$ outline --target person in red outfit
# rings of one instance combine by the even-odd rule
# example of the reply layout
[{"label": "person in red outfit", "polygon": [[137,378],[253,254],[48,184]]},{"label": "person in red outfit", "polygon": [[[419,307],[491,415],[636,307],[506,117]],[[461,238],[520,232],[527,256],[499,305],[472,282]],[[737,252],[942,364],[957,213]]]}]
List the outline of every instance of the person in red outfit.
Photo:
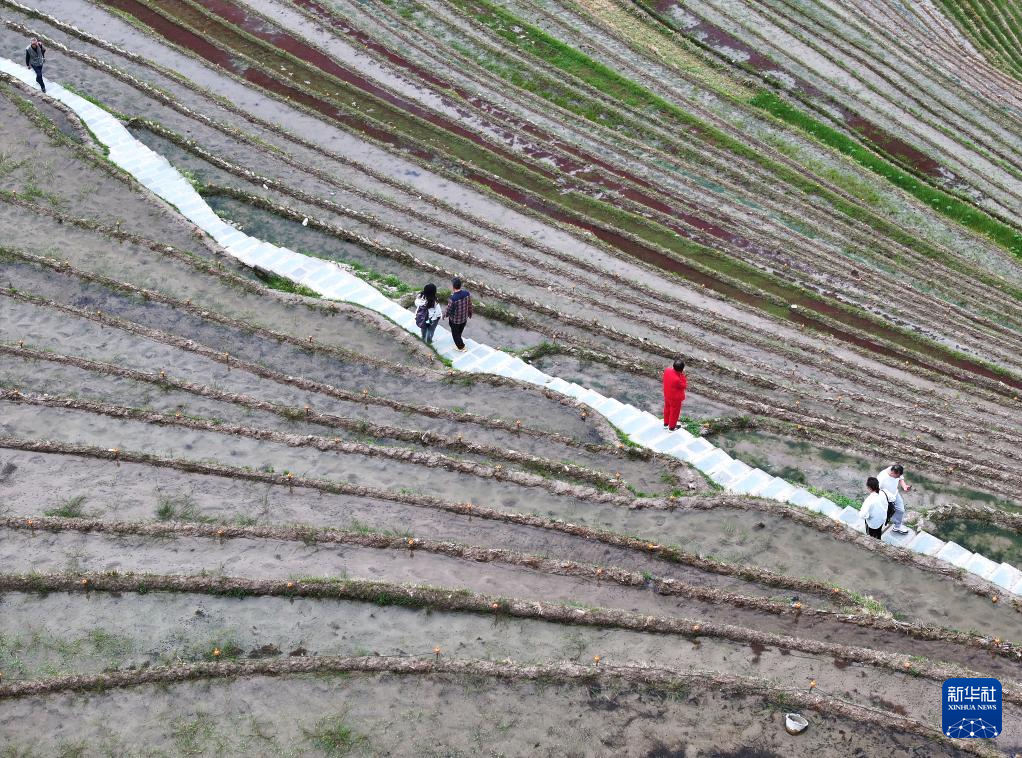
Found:
[{"label": "person in red outfit", "polygon": [[664,427],[673,431],[677,428],[678,420],[681,414],[682,405],[685,399],[687,384],[687,378],[684,372],[685,362],[679,359],[674,361],[673,366],[665,368],[663,376],[664,411]]}]

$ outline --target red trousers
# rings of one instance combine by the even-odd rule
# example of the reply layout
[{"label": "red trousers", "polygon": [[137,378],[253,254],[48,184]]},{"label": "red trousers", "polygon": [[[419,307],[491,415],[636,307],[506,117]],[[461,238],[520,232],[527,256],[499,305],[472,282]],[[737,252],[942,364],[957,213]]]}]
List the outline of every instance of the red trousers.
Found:
[{"label": "red trousers", "polygon": [[664,412],[664,424],[673,429],[677,426],[679,418],[681,414],[682,404],[682,400],[665,399]]}]

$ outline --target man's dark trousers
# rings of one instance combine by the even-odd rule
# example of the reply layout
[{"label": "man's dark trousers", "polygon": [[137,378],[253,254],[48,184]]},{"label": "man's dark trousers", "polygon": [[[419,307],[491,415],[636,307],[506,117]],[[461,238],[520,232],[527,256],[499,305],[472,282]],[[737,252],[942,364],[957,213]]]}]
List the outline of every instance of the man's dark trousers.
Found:
[{"label": "man's dark trousers", "polygon": [[459,323],[452,323],[450,325],[451,332],[455,345],[460,349],[464,348],[465,346],[462,336],[464,330],[467,322]]},{"label": "man's dark trousers", "polygon": [[40,87],[43,92],[45,92],[45,85],[42,74],[42,66],[32,66],[32,67],[36,74],[36,80]]}]

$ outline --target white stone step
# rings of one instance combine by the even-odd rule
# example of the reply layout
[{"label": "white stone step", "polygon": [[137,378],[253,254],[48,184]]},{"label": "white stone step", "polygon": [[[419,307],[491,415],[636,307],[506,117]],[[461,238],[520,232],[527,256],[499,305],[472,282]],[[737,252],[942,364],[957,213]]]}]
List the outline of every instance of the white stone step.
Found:
[{"label": "white stone step", "polygon": [[936,555],[944,546],[945,542],[922,530],[921,529],[907,546],[907,547],[915,552],[925,555],[932,556]]},{"label": "white stone step", "polygon": [[695,465],[702,459],[717,449],[717,448],[703,438],[694,438],[684,446],[676,449],[673,454],[687,462]]},{"label": "white stone step", "polygon": [[664,454],[668,454],[678,446],[687,444],[688,441],[675,434],[662,429],[663,434],[657,439],[650,443],[649,447],[656,452]]},{"label": "white stone step", "polygon": [[[329,282],[340,282],[342,278],[341,274],[335,266],[328,262],[323,260],[317,260],[317,267],[308,273],[306,285],[318,290],[322,286]],[[401,313],[409,313],[396,303],[395,303]]]},{"label": "white stone step", "polygon": [[[396,322],[401,328],[417,336],[421,335],[419,328],[415,323],[414,316],[406,313],[405,315],[397,319]],[[436,335],[434,335],[434,344],[436,341]]]},{"label": "white stone step", "polygon": [[604,415],[609,417],[612,414],[623,408],[624,404],[612,397],[606,397],[604,406],[602,407],[601,412]]},{"label": "white stone step", "polygon": [[893,528],[887,529],[882,535],[882,541],[893,546],[902,547],[909,547],[917,534],[911,529],[907,527],[907,534],[899,534],[894,532]]},{"label": "white stone step", "polygon": [[771,481],[772,477],[768,474],[759,469],[754,469],[743,477],[728,485],[727,489],[737,494],[748,495],[755,495]]},{"label": "white stone step", "polygon": [[473,372],[475,366],[481,359],[466,352],[460,352],[455,349],[453,357],[451,358],[453,367],[460,371]]},{"label": "white stone step", "polygon": [[180,212],[187,217],[188,212],[193,212],[207,206],[200,198],[196,196],[190,200],[175,204]]},{"label": "white stone step", "polygon": [[561,391],[561,393],[578,400],[586,392],[586,388],[570,381]]},{"label": "white stone step", "polygon": [[632,440],[646,447],[650,447],[652,441],[664,436],[664,430],[661,423],[658,422],[650,426],[648,426],[637,432],[630,435]]},{"label": "white stone step", "polygon": [[558,393],[563,394],[563,391],[569,384],[559,377],[554,377],[547,383],[547,387],[551,390]]},{"label": "white stone step", "polygon": [[1007,563],[1002,562],[992,574],[987,578],[993,583],[1008,591],[1022,580],[1022,572],[1015,567]]},{"label": "white stone step", "polygon": [[979,554],[974,553],[964,567],[969,572],[986,579],[992,576],[999,567],[999,565]]},{"label": "white stone step", "polygon": [[514,359],[506,354],[501,352],[495,352],[480,361],[475,370],[505,376],[512,371],[515,367]]},{"label": "white stone step", "polygon": [[[722,449],[718,448],[701,457],[695,466],[698,470],[707,475],[716,482],[720,483],[717,477],[718,473],[724,479],[729,481],[734,479],[734,474],[731,470],[738,462]],[[743,475],[752,469],[742,464],[743,470]]]},{"label": "white stone step", "polygon": [[324,286],[323,294],[333,299],[347,301],[353,296],[364,289],[364,282],[356,279],[342,278],[337,284],[329,288]]},{"label": "white stone step", "polygon": [[[392,320],[396,321],[409,312],[393,301],[390,301],[378,311],[383,315]],[[320,269],[309,274],[308,282],[317,282],[322,275],[324,277],[330,274],[329,270]]]},{"label": "white stone step", "polygon": [[183,215],[194,224],[204,230],[208,229],[221,221],[208,207],[202,207],[194,211],[187,212],[181,211]]},{"label": "white stone step", "polygon": [[839,520],[850,528],[863,533],[866,531],[864,519],[863,519],[859,510],[850,506],[847,506],[841,511]]},{"label": "white stone step", "polygon": [[842,509],[828,499],[821,497],[814,506],[814,510],[834,520],[839,520]]},{"label": "white stone step", "polygon": [[526,364],[524,371],[519,374],[518,378],[531,383],[541,385],[546,384],[550,377],[532,365]]},{"label": "white stone step", "polygon": [[238,253],[245,254],[250,253],[260,244],[257,240],[246,235],[243,235],[238,241],[224,246],[231,254]]},{"label": "white stone step", "polygon": [[[309,272],[314,264],[314,262],[297,256],[291,251],[285,248],[279,248],[279,257],[275,259],[273,265],[275,270],[282,275],[296,279],[304,275]],[[379,294],[382,299],[382,294],[374,289],[372,293]]]},{"label": "white stone step", "polygon": [[578,398],[579,401],[591,407],[598,405],[602,405],[606,400],[604,396],[596,392],[590,388],[583,388],[583,392]]},{"label": "white stone step", "polygon": [[626,404],[619,410],[608,415],[607,419],[620,429],[622,424],[627,422],[635,418],[640,417],[642,412],[630,405]]},{"label": "white stone step", "polygon": [[787,498],[786,502],[801,507],[807,507],[812,503],[814,503],[820,498],[803,488],[798,488],[791,494]]},{"label": "white stone step", "polygon": [[641,413],[631,418],[623,421],[618,425],[622,431],[631,436],[646,430],[658,428],[662,428],[662,422],[649,414]]},{"label": "white stone step", "polygon": [[[220,234],[213,235],[216,242],[223,247],[233,249],[236,244],[239,248],[250,239],[247,235],[235,229],[230,230]],[[257,243],[244,245],[243,251],[250,252],[257,246]]]},{"label": "white stone step", "polygon": [[655,450],[663,454],[678,458],[682,458],[680,451],[687,447],[692,440],[679,435],[675,432],[656,445]]},{"label": "white stone step", "polygon": [[811,500],[803,505],[806,509],[816,513],[821,513],[823,508],[823,503],[828,502],[825,498],[813,495]]},{"label": "white stone step", "polygon": [[[700,470],[711,475],[714,481],[724,486],[729,483],[737,481],[750,473],[753,469],[742,461],[732,458],[729,462],[722,464],[717,464],[711,469],[705,468],[701,459],[696,465]],[[719,456],[711,455],[704,460],[720,460]]]},{"label": "white stone step", "polygon": [[795,491],[796,487],[779,477],[775,477],[766,487],[761,490],[758,496],[781,502],[786,502],[788,497]]},{"label": "white stone step", "polygon": [[621,405],[611,399],[595,393],[598,397],[591,399],[587,396],[584,402],[596,412],[604,416],[618,409]]},{"label": "white stone step", "polygon": [[472,339],[465,339],[464,342],[468,354],[472,355],[481,359],[487,357],[496,351],[493,348],[483,343],[480,343]]},{"label": "white stone step", "polygon": [[973,553],[952,541],[948,541],[944,546],[936,555],[937,558],[941,559],[961,568],[965,568],[965,566],[971,559]]},{"label": "white stone step", "polygon": [[433,345],[439,351],[441,348],[446,349],[450,348],[454,350],[455,354],[459,354],[454,345],[453,338],[448,330],[441,326],[438,326],[434,334]]},{"label": "white stone step", "polygon": [[644,445],[649,448],[659,452],[661,451],[661,446],[665,443],[670,443],[674,438],[674,434],[667,429],[661,428],[655,432],[647,442],[643,442]]}]

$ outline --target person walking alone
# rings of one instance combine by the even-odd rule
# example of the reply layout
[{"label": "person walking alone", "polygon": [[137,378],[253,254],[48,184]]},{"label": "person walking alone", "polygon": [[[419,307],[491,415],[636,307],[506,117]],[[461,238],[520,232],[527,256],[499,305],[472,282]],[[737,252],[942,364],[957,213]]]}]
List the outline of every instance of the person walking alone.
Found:
[{"label": "person walking alone", "polygon": [[39,40],[32,38],[30,45],[26,48],[25,55],[26,65],[34,70],[36,74],[36,80],[43,93],[46,89],[42,72],[45,59],[45,48]]},{"label": "person walking alone", "polygon": [[909,492],[913,488],[904,480],[904,466],[896,463],[878,473],[877,478],[881,488],[894,505],[893,522],[892,531],[902,535],[907,534],[909,530],[902,525],[905,513],[905,505],[900,491]]},{"label": "person walking alone", "polygon": [[687,378],[684,372],[685,367],[684,360],[676,359],[673,364],[664,370],[663,379],[664,409],[664,427],[675,432],[681,413],[682,405],[686,397]]},{"label": "person walking alone", "polygon": [[443,310],[437,301],[437,289],[435,284],[429,282],[415,298],[415,323],[420,329],[422,340],[428,345],[432,344],[433,337],[437,326],[443,315]]},{"label": "person walking alone", "polygon": [[451,282],[452,286],[452,293],[448,303],[445,316],[448,318],[453,339],[458,351],[465,352],[466,348],[462,336],[467,321],[473,316],[471,294],[466,290],[462,289],[462,280],[458,277],[454,277]]},{"label": "person walking alone", "polygon": [[880,484],[877,477],[869,477],[866,481],[866,486],[869,494],[865,497],[859,513],[864,517],[867,535],[881,540],[883,528],[887,520],[888,504],[888,499],[880,490]]}]

